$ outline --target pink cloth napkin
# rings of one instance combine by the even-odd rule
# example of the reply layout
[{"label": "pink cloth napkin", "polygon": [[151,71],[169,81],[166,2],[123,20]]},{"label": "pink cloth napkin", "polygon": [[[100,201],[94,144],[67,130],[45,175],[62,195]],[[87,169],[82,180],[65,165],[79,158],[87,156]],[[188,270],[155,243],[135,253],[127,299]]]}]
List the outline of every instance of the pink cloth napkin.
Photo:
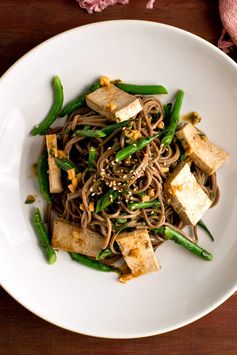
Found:
[{"label": "pink cloth napkin", "polygon": [[[218,47],[224,51],[226,53],[227,53],[235,46],[233,45],[237,45],[237,0],[220,0],[219,3],[220,16],[224,27],[222,33],[222,34],[218,42]],[[226,41],[226,34],[228,34],[230,38]]]},{"label": "pink cloth napkin", "polygon": [[[219,4],[220,16],[224,27],[220,38],[218,42],[218,47],[227,53],[237,44],[237,0],[219,0]],[[76,0],[79,4],[79,5],[90,13],[95,12],[99,12],[105,9],[108,5],[123,4],[127,4],[130,0]],[[153,9],[153,7],[155,0],[148,0],[146,6],[149,9]]]},{"label": "pink cloth napkin", "polygon": [[[86,9],[89,13],[90,13],[94,12],[92,11],[99,12],[103,10],[108,6],[110,5],[121,4],[126,4],[130,1],[128,0],[76,0],[82,8]],[[151,0],[149,1],[148,1],[146,6],[148,9],[152,9],[154,4],[155,0]]]}]

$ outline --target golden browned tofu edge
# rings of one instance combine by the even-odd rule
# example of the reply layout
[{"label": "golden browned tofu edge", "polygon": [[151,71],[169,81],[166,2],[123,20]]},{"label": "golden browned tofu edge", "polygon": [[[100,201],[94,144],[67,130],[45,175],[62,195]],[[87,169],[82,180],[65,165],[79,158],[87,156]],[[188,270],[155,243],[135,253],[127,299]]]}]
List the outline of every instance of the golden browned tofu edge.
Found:
[{"label": "golden browned tofu edge", "polygon": [[[185,123],[176,131],[176,136],[182,144],[190,159],[202,170],[207,174],[210,175],[216,172],[224,163],[229,156],[229,154],[221,148],[215,144],[210,141],[205,135],[202,140],[199,130],[194,126],[190,123]],[[208,153],[210,157],[208,162]],[[188,134],[190,136],[188,139]]]},{"label": "golden browned tofu edge", "polygon": [[[167,202],[172,205],[172,206],[176,212],[186,224],[190,224],[195,225],[202,216],[206,211],[211,206],[212,202],[207,195],[202,189],[196,180],[196,179],[190,170],[190,163],[185,162],[181,162],[167,178],[164,184],[164,191],[166,198]],[[194,183],[193,188],[195,193],[199,192],[198,196],[199,199],[196,201],[200,203],[200,197],[203,203],[201,209],[196,206],[196,213],[194,215],[195,207],[192,203],[190,208],[188,209],[187,203],[187,199],[185,199],[186,205],[182,205],[181,199],[177,195],[185,192],[183,190],[183,185],[173,185],[174,181],[181,172],[186,169],[187,166],[188,171],[186,171],[184,175],[187,178],[189,174],[191,179]],[[191,195],[190,197],[190,201],[194,201]]]},{"label": "golden browned tofu edge", "polygon": [[48,157],[49,177],[49,182],[50,192],[53,193],[59,193],[63,191],[63,188],[61,180],[61,171],[59,167],[57,166],[55,158],[51,153],[51,150],[57,150],[57,138],[56,134],[49,134],[51,135],[46,135],[46,144],[48,153]]},{"label": "golden browned tofu edge", "polygon": [[153,249],[147,229],[142,229],[140,230],[136,230],[132,232],[126,232],[122,233],[118,236],[116,240],[119,246],[126,263],[131,271],[131,273],[128,273],[120,278],[120,282],[125,282],[131,279],[131,278],[139,276],[146,273],[160,270],[160,266],[157,259],[156,255]]},{"label": "golden browned tofu edge", "polygon": [[52,246],[56,248],[71,252],[79,253],[87,256],[96,257],[103,248],[104,240],[100,234],[93,232],[89,230],[85,231],[80,228],[79,226],[60,218],[56,218],[54,222],[53,235],[51,242]]}]

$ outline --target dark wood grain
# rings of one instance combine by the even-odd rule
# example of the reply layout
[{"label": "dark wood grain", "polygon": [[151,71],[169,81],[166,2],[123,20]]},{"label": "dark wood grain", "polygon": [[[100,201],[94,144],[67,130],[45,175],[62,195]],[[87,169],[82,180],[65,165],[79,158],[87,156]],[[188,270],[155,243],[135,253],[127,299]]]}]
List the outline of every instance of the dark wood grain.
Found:
[{"label": "dark wood grain", "polygon": [[[7,294],[4,290],[0,290],[1,301],[0,306],[0,354],[26,355],[51,354],[62,355],[66,354],[111,355],[124,354],[128,355],[159,354],[163,355],[170,354],[195,355],[212,354],[237,355],[237,295],[232,297],[217,309],[205,317],[181,329],[163,335],[135,340],[113,340],[99,339],[76,334],[62,329],[50,324],[34,315],[20,305]],[[137,19],[148,20],[165,23],[179,27],[201,36],[212,43],[216,44],[221,32],[222,27],[218,12],[218,0],[156,0],[153,12],[145,8],[146,0],[130,0],[129,5],[109,7],[104,12],[90,15],[78,7],[74,0],[53,0],[49,1],[35,0],[28,1],[0,0],[0,75],[12,65],[18,58],[41,42],[56,34],[74,27],[93,22],[114,19]],[[237,55],[236,50],[231,55],[236,61]]]}]

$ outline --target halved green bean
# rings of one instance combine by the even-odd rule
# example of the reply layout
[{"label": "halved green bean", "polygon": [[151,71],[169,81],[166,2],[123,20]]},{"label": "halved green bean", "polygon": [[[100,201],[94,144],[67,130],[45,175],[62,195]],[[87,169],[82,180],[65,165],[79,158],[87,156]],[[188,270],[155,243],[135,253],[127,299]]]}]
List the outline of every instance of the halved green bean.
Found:
[{"label": "halved green bean", "polygon": [[94,147],[90,147],[88,161],[88,168],[91,169],[95,168],[96,156],[96,148]]},{"label": "halved green bean", "polygon": [[182,234],[175,230],[167,226],[163,226],[161,227],[152,229],[153,232],[159,234],[165,238],[173,241],[178,244],[182,246],[197,256],[198,256],[204,259],[204,260],[211,261],[213,258],[212,254],[207,251],[198,245],[192,242],[186,238]]},{"label": "halved green bean", "polygon": [[144,148],[147,144],[151,143],[154,139],[160,136],[161,132],[160,132],[156,134],[157,135],[141,138],[133,143],[128,145],[124,148],[123,149],[118,151],[116,154],[115,160],[118,162],[123,160],[127,158],[129,156],[139,151]]},{"label": "halved green bean", "polygon": [[99,213],[100,212],[113,203],[115,199],[119,196],[119,192],[117,190],[109,189],[106,194],[98,200],[96,207],[95,213]]},{"label": "halved green bean", "polygon": [[76,130],[75,133],[76,135],[84,137],[93,138],[102,138],[106,136],[106,134],[101,130]]},{"label": "halved green bean", "polygon": [[49,237],[45,227],[42,220],[40,212],[38,208],[36,208],[34,212],[32,222],[33,220],[33,225],[40,242],[40,244],[49,264],[51,264],[55,263],[56,259],[57,259],[56,254],[53,248],[51,247]]},{"label": "halved green bean", "polygon": [[174,137],[178,124],[181,108],[184,96],[184,92],[183,90],[179,90],[177,94],[176,99],[171,112],[168,125],[165,129],[164,131],[164,135],[162,139],[162,143],[165,146],[169,145],[172,141]]},{"label": "halved green bean", "polygon": [[129,84],[121,82],[116,82],[115,85],[122,90],[128,93],[133,94],[149,95],[162,94],[167,94],[168,92],[166,88],[164,86],[160,85],[141,85]]},{"label": "halved green bean", "polygon": [[60,79],[57,75],[53,79],[54,97],[54,101],[52,106],[49,112],[45,118],[43,119],[41,123],[37,125],[32,129],[31,133],[33,136],[37,135],[41,135],[45,133],[50,127],[52,124],[57,118],[58,117],[62,107],[64,98],[63,89]]},{"label": "halved green bean", "polygon": [[69,114],[73,112],[84,105],[85,103],[85,101],[86,95],[100,88],[100,84],[97,80],[95,83],[93,83],[87,91],[69,102],[63,109],[59,115],[61,117],[62,117]]},{"label": "halved green bean", "polygon": [[125,120],[127,121],[123,121],[113,124],[109,125],[101,129],[101,131],[105,133],[106,135],[110,134],[116,130],[120,128],[126,127],[131,121],[129,120]]},{"label": "halved green bean", "polygon": [[73,260],[85,266],[95,269],[99,271],[106,272],[118,272],[118,269],[115,268],[109,265],[106,265],[96,260],[93,260],[84,255],[78,254],[73,252],[69,252],[69,254]]},{"label": "halved green bean", "polygon": [[197,224],[199,226],[206,232],[212,241],[214,241],[214,238],[212,234],[208,228],[202,220],[199,220]]},{"label": "halved green bean", "polygon": [[55,161],[56,161],[57,166],[61,169],[67,172],[67,171],[71,169],[75,169],[75,170],[78,174],[80,171],[79,167],[75,164],[69,160],[65,158],[56,157]]},{"label": "halved green bean", "polygon": [[37,175],[39,187],[39,189],[42,195],[46,202],[50,204],[51,202],[51,197],[49,187],[48,167],[48,154],[46,150],[41,154],[41,155],[37,164]]},{"label": "halved green bean", "polygon": [[128,204],[128,209],[132,210],[146,208],[155,207],[153,208],[158,208],[160,207],[160,203],[159,200],[152,200],[154,201],[139,202],[135,202]]},{"label": "halved green bean", "polygon": [[112,252],[110,248],[107,248],[103,250],[96,256],[96,260],[102,260],[108,256],[109,256],[113,253]]}]

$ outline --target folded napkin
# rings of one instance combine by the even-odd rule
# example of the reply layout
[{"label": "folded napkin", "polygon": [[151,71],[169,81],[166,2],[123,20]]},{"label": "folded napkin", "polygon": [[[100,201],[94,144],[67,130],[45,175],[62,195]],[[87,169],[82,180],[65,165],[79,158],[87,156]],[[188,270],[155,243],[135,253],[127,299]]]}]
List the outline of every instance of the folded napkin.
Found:
[{"label": "folded napkin", "polygon": [[[224,51],[226,53],[227,53],[235,46],[233,45],[237,45],[237,0],[220,0],[219,3],[220,16],[224,27],[220,38],[218,42],[218,47]],[[227,33],[229,35],[229,39],[227,41],[226,38]]]},{"label": "folded napkin", "polygon": [[[89,13],[95,12],[99,12],[103,10],[108,6],[110,5],[121,4],[126,4],[130,1],[128,0],[76,0],[82,8],[86,9]],[[149,1],[148,1],[146,6],[148,9],[152,9],[154,4],[155,0],[151,0]]]}]

